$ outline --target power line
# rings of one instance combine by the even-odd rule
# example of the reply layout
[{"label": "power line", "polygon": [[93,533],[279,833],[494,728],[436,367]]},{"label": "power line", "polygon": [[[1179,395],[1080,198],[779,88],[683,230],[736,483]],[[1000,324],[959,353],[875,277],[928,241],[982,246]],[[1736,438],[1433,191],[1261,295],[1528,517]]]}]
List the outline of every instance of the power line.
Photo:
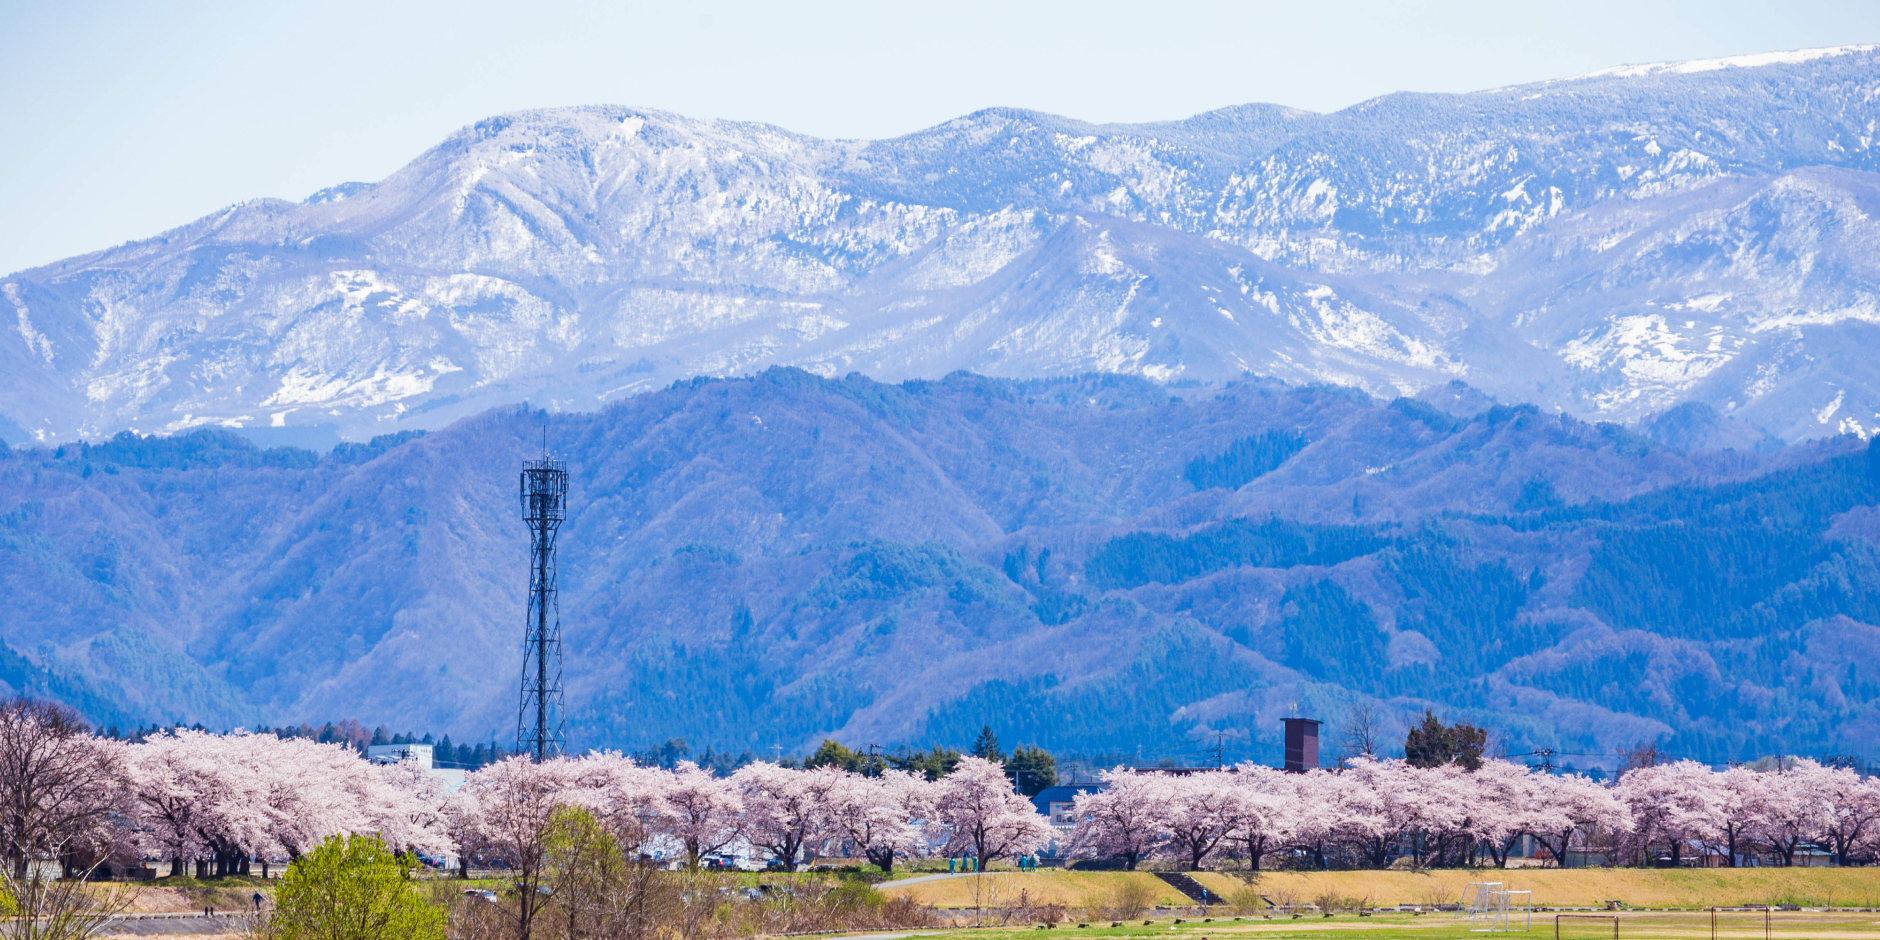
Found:
[{"label": "power line", "polygon": [[1214,736],[1216,742],[1214,747],[1203,753],[1211,752],[1214,756],[1216,768],[1220,769],[1224,767],[1225,741],[1227,737],[1226,732],[1217,732]]}]

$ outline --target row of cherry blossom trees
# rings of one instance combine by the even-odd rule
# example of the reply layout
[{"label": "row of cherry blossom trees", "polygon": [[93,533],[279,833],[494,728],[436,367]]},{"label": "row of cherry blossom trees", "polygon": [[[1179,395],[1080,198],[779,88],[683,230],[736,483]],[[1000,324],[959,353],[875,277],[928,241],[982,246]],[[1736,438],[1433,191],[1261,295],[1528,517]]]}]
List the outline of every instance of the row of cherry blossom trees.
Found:
[{"label": "row of cherry blossom trees", "polygon": [[1718,773],[1699,763],[1685,761],[1631,770],[1614,786],[1580,776],[1535,772],[1521,765],[1491,760],[1472,772],[1452,763],[1423,769],[1403,761],[1358,759],[1342,770],[1291,774],[1255,765],[1187,775],[1121,770],[1105,774],[1106,789],[1075,797],[1074,852],[1120,860],[1127,868],[1153,857],[1196,869],[1229,857],[1258,870],[1277,855],[1310,867],[1383,867],[1404,856],[1416,865],[1503,864],[1525,836],[1563,865],[1579,850],[1619,863],[1641,864],[1664,858],[1677,865],[1689,850],[1717,857],[1732,867],[1749,856],[1788,866],[1804,846],[1821,846],[1846,864],[1868,859],[1880,845],[1880,783],[1846,770],[1799,759],[1764,773],[1741,767]]},{"label": "row of cherry blossom trees", "polygon": [[628,857],[672,848],[694,869],[704,857],[744,845],[790,867],[839,847],[856,850],[887,871],[901,858],[933,852],[989,858],[1034,851],[1048,841],[1051,830],[1026,799],[1015,793],[999,764],[974,757],[963,758],[949,775],[935,782],[896,770],[869,777],[831,767],[796,769],[756,762],[722,778],[685,761],[672,770],[643,766],[619,754],[603,753],[533,763],[517,757],[477,771],[441,805],[461,857],[499,861],[510,869],[517,886],[519,935],[527,937],[553,892],[542,890],[551,875],[547,861],[552,831],[570,808],[580,810],[597,822]]},{"label": "row of cherry blossom trees", "polygon": [[587,810],[630,849],[650,855],[660,845],[671,847],[695,868],[703,857],[744,845],[781,864],[793,866],[818,855],[853,850],[887,871],[900,859],[933,853],[981,859],[1036,852],[1050,840],[1053,831],[1028,800],[1015,792],[999,764],[975,757],[962,758],[952,773],[935,782],[893,769],[870,777],[830,767],[795,769],[762,762],[747,765],[728,777],[718,777],[686,761],[673,770],[642,766],[618,754],[601,753],[535,763],[513,758],[470,775],[462,789],[443,804],[450,830],[465,856],[498,858],[523,869],[534,863],[530,854],[558,807],[573,806]]},{"label": "row of cherry blossom trees", "polygon": [[1811,847],[1831,853],[1841,866],[1871,859],[1880,847],[1880,778],[1865,778],[1850,769],[1805,760],[1783,761],[1770,771],[1736,767],[1718,773],[1696,762],[1680,761],[1626,772],[1616,789],[1630,809],[1633,826],[1626,844],[1635,854],[1663,845],[1674,863],[1687,846],[1705,846],[1732,859],[1759,853],[1777,865],[1794,865],[1798,851]]},{"label": "row of cherry blossom trees", "polygon": [[[558,807],[587,810],[633,853],[678,855],[694,868],[704,856],[736,850],[793,866],[822,855],[855,853],[886,870],[910,856],[940,854],[980,860],[1037,852],[1055,833],[992,761],[968,757],[938,782],[895,771],[870,777],[829,767],[801,770],[756,762],[724,778],[687,763],[666,771],[608,752],[535,764],[517,757],[477,771],[456,794],[444,794],[435,779],[404,765],[372,766],[336,746],[250,735],[215,735],[182,731],[125,748],[136,841],[150,855],[232,872],[251,858],[291,856],[335,832],[375,831],[396,847],[498,861],[526,874],[538,864],[543,834]],[[1524,837],[1564,864],[1580,851],[1631,865],[1700,851],[1734,865],[1747,856],[1786,866],[1806,847],[1820,846],[1846,864],[1868,858],[1880,843],[1880,784],[1849,771],[1799,759],[1767,772],[1740,768],[1720,772],[1686,761],[1631,770],[1616,785],[1490,760],[1474,771],[1453,764],[1421,769],[1403,761],[1358,759],[1342,770],[1291,774],[1256,765],[1185,775],[1123,769],[1105,774],[1105,789],[1075,797],[1075,828],[1060,848],[1080,856],[1114,858],[1131,868],[1150,857],[1197,869],[1228,859],[1259,869],[1278,857],[1312,867],[1380,867],[1406,856],[1416,865],[1504,864]]]},{"label": "row of cherry blossom trees", "polygon": [[150,859],[166,860],[172,875],[246,875],[255,864],[294,858],[336,835],[372,832],[393,849],[505,865],[528,880],[540,872],[546,834],[558,810],[586,811],[629,854],[678,855],[695,868],[703,857],[738,847],[792,865],[842,847],[888,870],[901,858],[938,852],[982,859],[1033,852],[1049,840],[1051,829],[992,761],[966,757],[939,782],[894,770],[870,777],[834,768],[799,770],[758,762],[722,778],[687,762],[672,770],[644,766],[616,753],[532,762],[518,756],[477,770],[452,794],[440,778],[412,764],[373,764],[341,744],[267,734],[217,734],[181,729],[127,742],[94,736],[73,715],[58,706],[17,701],[0,704],[0,848],[10,871],[23,875],[34,860],[61,859],[70,871],[107,863],[129,867]]},{"label": "row of cherry blossom trees", "polygon": [[[131,743],[96,737],[56,705],[0,702],[0,849],[9,872],[22,876],[34,859],[58,858],[74,869],[105,861],[165,860],[172,874],[245,874],[253,863],[294,858],[335,834],[375,833],[394,849],[505,864],[526,882],[541,868],[544,838],[557,812],[575,808],[591,816],[630,855],[676,856],[695,868],[705,856],[734,851],[793,866],[820,856],[857,853],[885,870],[912,856],[938,854],[979,860],[1038,852],[1056,835],[993,761],[968,756],[939,781],[891,770],[872,777],[832,767],[797,769],[759,762],[722,777],[685,762],[670,771],[607,752],[535,763],[516,757],[477,770],[454,794],[413,764],[372,764],[342,746],[298,738],[176,730]],[[1472,771],[1454,763],[1421,769],[1402,761],[1357,759],[1341,770],[1290,774],[1254,765],[1185,775],[1129,770],[1107,772],[1103,789],[1074,797],[1075,827],[1057,847],[1077,857],[1113,858],[1132,868],[1151,857],[1196,869],[1230,860],[1247,866],[1380,867],[1406,855],[1415,865],[1503,864],[1524,837],[1564,864],[1579,850],[1631,865],[1700,852],[1734,864],[1746,856],[1785,866],[1810,849],[1832,852],[1843,865],[1868,860],[1880,846],[1880,785],[1849,770],[1798,759],[1764,771],[1678,762],[1630,770],[1615,785],[1491,760]]]},{"label": "row of cherry blossom trees", "polygon": [[122,839],[140,857],[169,860],[172,874],[184,874],[186,863],[194,862],[198,875],[248,873],[252,859],[293,858],[335,834],[376,833],[394,849],[445,854],[453,847],[442,780],[410,764],[373,764],[340,744],[244,733],[222,735],[180,730],[148,737],[143,743],[119,745],[127,791],[121,805]]},{"label": "row of cherry blossom trees", "polygon": [[138,744],[95,736],[70,711],[53,704],[16,699],[0,703],[0,849],[11,877],[24,880],[35,861],[58,860],[69,871],[88,871],[102,864],[132,866],[150,858],[168,861],[171,874],[223,875],[249,872],[253,860],[292,858],[334,835],[371,832],[400,850],[445,852],[453,846],[442,782],[414,766],[372,764],[341,745],[242,733],[220,735],[184,729],[151,735]]}]

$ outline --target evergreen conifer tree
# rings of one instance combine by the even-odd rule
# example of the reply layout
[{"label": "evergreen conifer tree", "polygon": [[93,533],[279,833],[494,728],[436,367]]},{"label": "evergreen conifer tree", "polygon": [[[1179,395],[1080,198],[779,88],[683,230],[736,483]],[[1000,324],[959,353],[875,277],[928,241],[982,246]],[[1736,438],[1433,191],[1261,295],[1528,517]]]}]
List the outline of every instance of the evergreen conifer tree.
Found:
[{"label": "evergreen conifer tree", "polygon": [[1005,756],[1000,747],[999,741],[989,725],[984,725],[976,740],[970,752],[974,756],[998,763],[1004,763]]},{"label": "evergreen conifer tree", "polygon": [[1054,755],[1040,747],[1021,746],[1015,748],[1005,763],[1006,775],[1013,780],[1017,790],[1028,796],[1033,796],[1058,782]]},{"label": "evergreen conifer tree", "polygon": [[1446,727],[1431,711],[1426,710],[1425,718],[1408,732],[1404,748],[1406,762],[1415,767],[1430,768],[1452,763],[1459,765],[1470,771],[1478,770],[1482,765],[1482,753],[1486,745],[1486,733],[1484,729],[1459,722]]}]

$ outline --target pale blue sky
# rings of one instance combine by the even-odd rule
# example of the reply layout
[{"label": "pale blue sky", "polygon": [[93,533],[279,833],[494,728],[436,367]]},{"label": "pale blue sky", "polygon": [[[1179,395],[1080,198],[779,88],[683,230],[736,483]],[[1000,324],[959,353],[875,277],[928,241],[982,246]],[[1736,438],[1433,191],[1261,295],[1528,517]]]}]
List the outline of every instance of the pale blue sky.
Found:
[{"label": "pale blue sky", "polygon": [[1463,91],[1571,75],[1622,64],[1880,41],[1880,2],[1695,2],[1173,2],[740,3],[370,2],[25,3],[0,0],[0,274],[156,233],[244,199],[267,195],[297,200],[334,182],[381,179],[456,128],[491,114],[531,107],[594,103],[656,107],[696,116],[766,121],[812,135],[873,138],[903,134],[988,105],[1023,106],[1097,122],[1172,119],[1228,105],[1262,100],[1325,112],[1396,90]]}]

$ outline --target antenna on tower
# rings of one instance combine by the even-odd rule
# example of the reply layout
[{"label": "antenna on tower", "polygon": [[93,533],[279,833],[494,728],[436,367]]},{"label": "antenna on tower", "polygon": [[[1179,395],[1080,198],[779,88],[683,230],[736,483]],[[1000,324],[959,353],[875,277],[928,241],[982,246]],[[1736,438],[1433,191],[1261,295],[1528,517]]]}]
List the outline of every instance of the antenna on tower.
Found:
[{"label": "antenna on tower", "polygon": [[524,519],[531,532],[531,581],[517,732],[517,751],[528,754],[538,763],[562,752],[566,741],[562,681],[562,648],[559,619],[556,538],[565,516],[568,481],[565,462],[549,459],[544,423],[542,459],[526,462],[520,476],[520,495]]}]

